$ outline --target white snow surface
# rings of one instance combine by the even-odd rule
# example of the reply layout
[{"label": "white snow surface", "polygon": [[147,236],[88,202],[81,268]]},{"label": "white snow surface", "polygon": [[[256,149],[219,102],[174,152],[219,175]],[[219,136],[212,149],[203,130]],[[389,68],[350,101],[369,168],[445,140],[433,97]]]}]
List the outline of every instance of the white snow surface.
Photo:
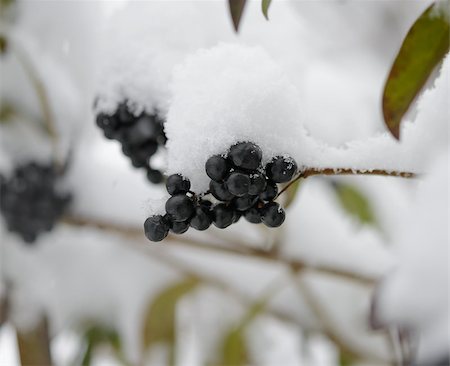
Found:
[{"label": "white snow surface", "polygon": [[448,354],[449,350],[448,346],[450,338],[449,327],[449,235],[448,231],[449,217],[448,211],[449,199],[448,193],[449,181],[448,177],[450,156],[448,148],[436,156],[429,170],[408,210],[402,212],[400,225],[393,235],[392,241],[395,245],[393,252],[397,262],[395,270],[386,277],[382,284],[376,302],[378,314],[384,322],[393,323],[407,327],[419,332],[419,346],[418,353],[419,361],[424,362],[436,361]]},{"label": "white snow surface", "polygon": [[200,6],[195,2],[176,2],[176,6],[161,2],[129,2],[112,15],[105,30],[101,54],[101,62],[98,70],[96,111],[112,113],[117,108],[117,104],[125,100],[129,100],[129,106],[137,115],[144,109],[150,113],[158,110],[163,116],[167,111],[170,96],[169,83],[173,67],[187,55],[199,48],[214,45],[226,30],[230,37],[235,37],[227,25],[228,19],[217,11],[217,4],[204,2]]},{"label": "white snow surface", "polygon": [[204,163],[212,155],[226,153],[230,146],[239,141],[251,141],[259,145],[263,152],[263,161],[267,162],[272,156],[288,154],[293,157],[300,167],[329,168],[347,168],[363,170],[383,169],[389,171],[403,171],[420,172],[434,151],[448,143],[448,115],[447,110],[449,56],[445,61],[440,74],[433,88],[425,93],[419,104],[419,111],[414,123],[407,122],[403,124],[401,141],[397,142],[387,133],[364,140],[350,142],[341,147],[333,147],[308,135],[303,127],[302,104],[297,90],[280,67],[262,48],[231,44],[222,44],[207,51],[201,50],[188,58],[183,65],[175,69],[172,87],[173,97],[165,126],[165,130],[168,137],[168,174],[180,173],[191,180],[193,190],[199,192],[207,190],[209,180],[204,171]]}]

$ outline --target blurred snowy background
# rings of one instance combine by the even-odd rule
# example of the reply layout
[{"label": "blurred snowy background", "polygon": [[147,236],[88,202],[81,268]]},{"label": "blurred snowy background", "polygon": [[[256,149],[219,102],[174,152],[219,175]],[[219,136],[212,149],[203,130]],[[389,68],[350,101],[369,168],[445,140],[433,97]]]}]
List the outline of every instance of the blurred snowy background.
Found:
[{"label": "blurred snowy background", "polygon": [[[247,3],[238,35],[234,32],[225,1],[25,1],[1,2],[0,33],[8,42],[0,58],[0,109],[9,113],[0,114],[0,172],[7,175],[17,163],[29,160],[46,161],[52,153],[71,161],[65,183],[74,196],[68,216],[53,231],[40,236],[32,246],[25,244],[0,221],[1,306],[0,365],[20,365],[18,339],[48,327],[54,364],[133,365],[205,365],[209,364],[306,365],[386,365],[409,359],[418,364],[448,364],[449,324],[448,178],[449,60],[448,56],[407,118],[404,139],[399,143],[386,134],[381,111],[381,96],[386,77],[406,32],[430,1],[273,1],[267,22],[257,1]],[[237,138],[238,122],[222,129],[193,122],[198,116],[222,121],[234,118],[230,101],[244,101],[248,133],[254,132],[265,145],[285,143],[299,163],[321,167],[382,168],[420,173],[414,180],[388,177],[312,177],[301,183],[281,229],[271,230],[241,221],[229,229],[187,233],[155,245],[145,240],[141,224],[151,212],[152,201],[166,195],[163,185],[150,185],[143,171],[132,167],[117,141],[107,140],[95,124],[95,113],[114,110],[125,97],[137,111],[159,111],[168,118],[169,151],[155,157],[160,167],[195,174],[190,162],[207,158],[211,151],[201,145],[203,139],[223,143],[218,130]],[[199,50],[219,46],[222,42],[261,47],[287,80],[279,101],[261,111],[253,99],[264,94],[265,84],[257,82],[233,95],[233,82],[239,73],[239,53],[233,65],[218,56],[212,68]],[[33,75],[46,93],[57,136],[56,144],[40,129],[44,116]],[[250,58],[242,64],[264,80],[271,68]],[[196,81],[220,88],[203,99],[196,95]],[[214,76],[220,66],[229,69],[229,79]],[[281,122],[272,120],[278,116],[287,117]]]}]

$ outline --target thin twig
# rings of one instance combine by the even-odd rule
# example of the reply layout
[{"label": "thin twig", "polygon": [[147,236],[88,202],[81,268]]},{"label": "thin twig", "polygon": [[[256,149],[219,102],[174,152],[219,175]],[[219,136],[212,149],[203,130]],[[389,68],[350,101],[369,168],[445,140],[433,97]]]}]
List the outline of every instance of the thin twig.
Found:
[{"label": "thin twig", "polygon": [[410,172],[405,172],[391,171],[380,169],[367,170],[344,168],[307,168],[298,173],[296,177],[292,180],[280,191],[276,197],[277,198],[289,188],[293,184],[300,179],[305,179],[312,176],[319,175],[361,175],[384,176],[396,177],[409,178],[414,178],[418,176],[414,173]]},{"label": "thin twig", "polygon": [[[348,270],[335,268],[325,265],[313,265],[297,259],[286,258],[278,253],[254,248],[245,248],[245,247],[213,245],[209,242],[202,242],[198,240],[193,240],[183,236],[169,235],[164,241],[164,245],[173,245],[211,251],[221,252],[225,254],[244,256],[250,258],[276,262],[283,264],[297,271],[307,268],[316,271],[326,273],[362,283],[367,284],[373,284],[376,279],[370,276],[353,272]],[[73,226],[82,226],[95,227],[107,231],[113,232],[131,238],[139,240],[144,240],[143,230],[141,229],[100,221],[92,218],[87,218],[71,216],[64,218],[63,222]]]},{"label": "thin twig", "polygon": [[56,162],[58,162],[59,153],[58,146],[58,134],[56,129],[49,98],[47,91],[35,67],[28,57],[25,51],[20,50],[18,47],[15,47],[15,53],[17,58],[21,64],[31,83],[36,93],[41,108],[45,129],[51,140]]}]

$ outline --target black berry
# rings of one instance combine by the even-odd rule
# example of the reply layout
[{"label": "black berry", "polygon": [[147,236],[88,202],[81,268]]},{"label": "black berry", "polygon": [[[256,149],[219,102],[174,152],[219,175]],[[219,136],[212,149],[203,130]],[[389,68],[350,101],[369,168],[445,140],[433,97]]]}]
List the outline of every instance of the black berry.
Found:
[{"label": "black berry", "polygon": [[234,211],[231,207],[227,206],[224,204],[219,204],[215,206],[214,205],[213,211],[214,225],[219,228],[225,228],[231,225],[232,224],[235,217],[234,215]]},{"label": "black berry", "polygon": [[162,182],[164,177],[163,178],[163,174],[158,170],[153,169],[149,168],[147,171],[147,179],[151,182],[155,184],[158,184]]},{"label": "black berry", "polygon": [[285,183],[290,181],[297,170],[297,165],[295,161],[290,157],[286,157],[278,156],[273,159],[266,167],[266,173],[268,177],[277,183]]},{"label": "black berry", "polygon": [[189,230],[189,222],[187,221],[183,221],[179,222],[173,221],[175,222],[172,222],[170,229],[174,234],[182,234]]},{"label": "black berry", "polygon": [[238,172],[232,172],[226,181],[226,186],[231,194],[232,194],[239,197],[248,194],[250,183],[250,178],[248,175]]},{"label": "black berry", "polygon": [[213,180],[217,182],[221,182],[226,176],[229,170],[229,166],[227,160],[223,157],[219,155],[211,156],[207,161],[205,165],[205,170],[207,175]]},{"label": "black berry", "polygon": [[168,199],[165,206],[167,212],[171,217],[175,221],[185,221],[189,219],[193,215],[194,211],[194,205],[191,199],[185,195],[179,194],[180,195],[175,195]]},{"label": "black berry", "polygon": [[190,222],[191,227],[192,227],[197,230],[202,231],[208,229],[212,222],[212,219],[209,208],[205,206],[197,206],[195,209],[195,213]]},{"label": "black berry", "polygon": [[252,207],[244,213],[244,215],[245,219],[251,223],[252,223],[256,224],[261,223],[262,219],[261,215],[261,211],[256,207]]},{"label": "black berry", "polygon": [[167,178],[166,184],[166,188],[169,194],[172,195],[183,193],[187,193],[190,189],[191,183],[190,185],[190,181],[179,174],[173,174]]},{"label": "black berry", "polygon": [[235,209],[238,211],[245,211],[249,209],[253,206],[255,205],[258,200],[258,196],[244,195],[246,196],[238,197],[233,201]]},{"label": "black berry", "polygon": [[164,217],[160,215],[155,215],[148,218],[147,219],[144,224],[144,229],[146,237],[151,241],[157,242],[163,240],[168,234],[170,227],[168,220]]},{"label": "black berry", "polygon": [[262,156],[262,151],[258,146],[253,143],[249,142],[242,142],[234,145],[230,148],[229,157],[235,166],[242,169],[254,171],[258,168],[261,162]]},{"label": "black berry", "polygon": [[261,174],[258,173],[251,176],[251,181],[248,192],[251,195],[257,195],[263,192],[267,186],[267,182],[265,177]]},{"label": "black berry", "polygon": [[261,200],[266,201],[271,201],[276,197],[278,193],[278,189],[277,185],[273,182],[272,181],[268,181],[265,190],[259,196]]},{"label": "black berry", "polygon": [[265,205],[262,209],[262,221],[266,226],[271,227],[278,227],[284,222],[285,218],[285,211],[281,208],[279,204],[275,202],[270,202]]},{"label": "black berry", "polygon": [[46,231],[50,231],[54,226],[55,222],[59,219],[66,209],[71,200],[70,194],[60,192],[57,187],[60,175],[52,165],[42,165],[35,163],[29,163],[24,165],[17,167],[10,178],[0,176],[0,210],[7,226],[9,231],[19,234],[25,242],[30,243],[36,240],[39,234]]},{"label": "black berry", "polygon": [[157,151],[159,146],[163,146],[167,140],[163,128],[163,122],[156,113],[154,114],[142,113],[138,115],[134,115],[130,110],[128,101],[123,101],[118,106],[115,112],[111,114],[103,113],[98,114],[96,120],[97,124],[103,131],[106,138],[118,140],[122,145],[122,150],[125,155],[129,157],[134,167],[147,169],[149,173],[147,175],[149,181],[153,183],[159,183],[163,181],[162,173],[151,167],[150,163],[150,159]]},{"label": "black berry", "polygon": [[220,183],[213,181],[211,181],[209,186],[211,194],[217,199],[224,202],[232,200],[234,197],[234,195],[230,193],[224,183]]}]

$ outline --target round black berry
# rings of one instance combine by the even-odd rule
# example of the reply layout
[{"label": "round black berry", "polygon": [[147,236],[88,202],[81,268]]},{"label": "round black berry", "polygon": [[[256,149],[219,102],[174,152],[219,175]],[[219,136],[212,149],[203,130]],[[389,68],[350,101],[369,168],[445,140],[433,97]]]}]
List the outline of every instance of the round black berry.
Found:
[{"label": "round black berry", "polygon": [[262,156],[262,151],[258,146],[253,143],[249,142],[242,142],[234,145],[230,148],[229,157],[233,163],[236,167],[251,171],[256,170],[259,166],[261,162]]},{"label": "round black berry", "polygon": [[191,227],[192,227],[197,230],[202,231],[208,229],[212,222],[212,219],[209,208],[200,205],[195,208],[195,213],[190,222]]},{"label": "round black berry", "polygon": [[172,195],[183,193],[183,194],[188,192],[190,189],[190,185],[191,187],[190,181],[179,174],[173,174],[167,178],[166,184],[166,188],[169,194]]},{"label": "round black berry", "polygon": [[114,115],[109,115],[105,113],[99,113],[96,118],[96,122],[98,127],[99,127],[106,132],[106,130],[113,132],[118,128],[119,123],[117,119]]},{"label": "round black berry", "polygon": [[122,102],[118,107],[117,112],[117,117],[122,124],[130,124],[134,122],[135,120],[135,116],[130,112],[126,102]]},{"label": "round black berry", "polygon": [[175,195],[169,198],[166,203],[165,207],[167,212],[171,217],[175,221],[185,221],[189,219],[193,215],[194,211],[194,205],[191,199],[185,195],[179,194],[180,195]]},{"label": "round black berry", "polygon": [[149,114],[144,112],[139,115],[134,115],[130,110],[128,101],[125,100],[119,104],[114,114],[99,113],[96,120],[97,124],[103,131],[107,138],[117,140],[121,143],[124,154],[130,158],[133,166],[139,168],[151,169],[147,177],[153,183],[159,183],[163,181],[163,177],[161,173],[153,173],[157,169],[153,169],[150,164],[150,159],[157,151],[159,145],[165,145],[167,139],[164,133],[163,126],[163,121],[159,118],[157,113]]},{"label": "round black berry", "polygon": [[221,182],[227,174],[229,170],[229,166],[227,160],[223,157],[219,155],[211,156],[207,161],[205,165],[206,174],[213,180],[217,182]]},{"label": "round black berry", "polygon": [[234,206],[237,211],[245,211],[249,209],[253,206],[255,205],[258,200],[258,196],[244,195],[246,196],[238,197],[233,201]]},{"label": "round black berry", "polygon": [[10,178],[0,177],[0,210],[7,226],[9,231],[14,232],[21,236],[24,241],[28,243],[34,242],[40,233],[51,230],[58,219],[64,212],[70,202],[71,198],[70,194],[60,192],[57,188],[58,180],[60,176],[52,165],[40,165],[36,163],[28,163],[16,168]]},{"label": "round black berry", "polygon": [[213,213],[214,225],[219,228],[225,228],[229,226],[233,223],[234,217],[235,219],[234,211],[232,208],[221,203],[213,207]]},{"label": "round black berry", "polygon": [[278,227],[284,222],[285,218],[285,211],[281,208],[279,204],[275,202],[270,202],[265,205],[262,209],[262,221],[266,226],[271,227]]},{"label": "round black berry", "polygon": [[153,169],[149,168],[147,171],[147,179],[151,182],[155,184],[161,183],[162,182],[164,178],[162,173],[158,170]]},{"label": "round black berry", "polygon": [[234,209],[233,220],[233,224],[238,222],[242,216],[242,212],[235,210]]},{"label": "round black berry", "polygon": [[297,165],[295,161],[289,157],[285,157],[279,156],[274,158],[271,162],[267,164],[266,169],[266,173],[268,177],[277,183],[285,183],[290,181],[297,170]]},{"label": "round black berry", "polygon": [[213,181],[211,181],[209,186],[211,194],[217,199],[224,202],[232,200],[234,197],[234,195],[230,193],[224,183],[220,183]]},{"label": "round black berry", "polygon": [[232,194],[239,197],[248,194],[250,183],[250,178],[248,175],[238,172],[232,172],[226,181],[226,186],[231,194]]},{"label": "round black berry", "polygon": [[187,221],[183,221],[179,222],[173,221],[175,222],[172,222],[170,229],[174,234],[182,234],[186,232],[189,228],[189,222]]},{"label": "round black berry", "polygon": [[266,201],[270,201],[274,199],[277,195],[278,193],[278,189],[277,184],[271,181],[268,181],[265,190],[259,196],[261,200]]},{"label": "round black berry", "polygon": [[248,192],[251,195],[257,195],[263,192],[264,192],[265,188],[266,188],[267,184],[266,178],[261,174],[257,173],[258,174],[255,174],[250,177],[251,181]]},{"label": "round black berry", "polygon": [[261,223],[262,218],[261,215],[261,210],[256,207],[252,207],[244,213],[244,215],[245,219],[251,223],[255,223],[256,224]]},{"label": "round black berry", "polygon": [[170,227],[169,223],[167,219],[160,215],[155,215],[146,219],[144,226],[145,236],[151,241],[157,242],[163,240],[168,234]]}]

